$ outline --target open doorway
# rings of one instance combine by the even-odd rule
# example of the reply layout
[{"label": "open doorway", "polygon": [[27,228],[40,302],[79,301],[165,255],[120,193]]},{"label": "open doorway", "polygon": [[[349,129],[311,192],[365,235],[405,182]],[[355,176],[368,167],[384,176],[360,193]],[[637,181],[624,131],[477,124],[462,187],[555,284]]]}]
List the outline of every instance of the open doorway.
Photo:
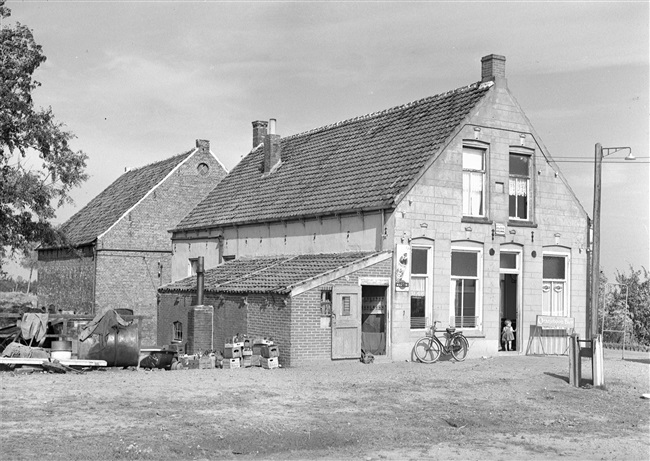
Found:
[{"label": "open doorway", "polygon": [[362,285],[362,320],[361,347],[365,352],[369,352],[375,355],[386,355],[386,326],[387,300],[386,296],[387,286],[366,285]]},{"label": "open doorway", "polygon": [[[518,274],[502,273],[500,276],[500,319],[499,350],[506,351],[506,350],[517,351],[517,341],[518,331],[517,327],[518,309]],[[504,328],[509,320],[514,335],[507,338],[505,337]],[[508,339],[511,339],[508,345]]]}]

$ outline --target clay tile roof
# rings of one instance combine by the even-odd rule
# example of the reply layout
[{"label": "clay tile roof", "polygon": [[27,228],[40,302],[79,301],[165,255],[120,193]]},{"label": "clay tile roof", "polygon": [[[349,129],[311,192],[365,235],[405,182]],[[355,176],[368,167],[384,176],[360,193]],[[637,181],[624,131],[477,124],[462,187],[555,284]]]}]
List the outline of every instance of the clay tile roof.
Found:
[{"label": "clay tile roof", "polygon": [[281,139],[282,164],[273,173],[262,175],[264,149],[259,146],[248,154],[213,191],[178,224],[177,230],[214,227],[251,222],[266,222],[295,218],[392,207],[396,196],[405,188],[430,158],[440,150],[448,138],[473,108],[489,90],[490,84],[475,84],[368,115],[345,121]]},{"label": "clay tile roof", "polygon": [[136,169],[125,172],[121,176],[63,224],[61,229],[70,245],[77,246],[90,243],[107,230],[159,183],[178,165],[190,155],[195,149]]},{"label": "clay tile roof", "polygon": [[[379,254],[381,252],[354,252],[353,253],[288,255],[253,258],[244,258],[228,261],[204,272],[204,291],[216,293],[289,293],[292,287],[313,278],[366,259]],[[162,293],[196,292],[197,277],[193,276],[160,287],[158,291]]]}]

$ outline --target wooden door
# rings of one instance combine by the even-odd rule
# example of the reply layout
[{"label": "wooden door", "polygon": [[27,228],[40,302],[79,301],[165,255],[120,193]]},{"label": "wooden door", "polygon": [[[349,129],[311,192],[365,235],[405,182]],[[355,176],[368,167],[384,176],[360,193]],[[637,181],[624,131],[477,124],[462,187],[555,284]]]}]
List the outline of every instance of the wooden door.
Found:
[{"label": "wooden door", "polygon": [[361,286],[334,286],[332,290],[332,359],[360,358],[361,353]]}]

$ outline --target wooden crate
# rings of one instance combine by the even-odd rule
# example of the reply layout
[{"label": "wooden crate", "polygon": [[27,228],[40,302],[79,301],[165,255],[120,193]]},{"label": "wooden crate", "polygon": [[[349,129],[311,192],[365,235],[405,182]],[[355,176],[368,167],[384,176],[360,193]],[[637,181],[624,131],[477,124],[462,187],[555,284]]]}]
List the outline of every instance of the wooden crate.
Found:
[{"label": "wooden crate", "polygon": [[261,356],[260,361],[262,368],[268,369],[272,369],[280,367],[279,366],[278,357],[272,357],[268,358],[262,357]]},{"label": "wooden crate", "polygon": [[226,369],[230,369],[241,368],[241,363],[239,358],[232,358],[228,359],[223,359],[223,368]]}]

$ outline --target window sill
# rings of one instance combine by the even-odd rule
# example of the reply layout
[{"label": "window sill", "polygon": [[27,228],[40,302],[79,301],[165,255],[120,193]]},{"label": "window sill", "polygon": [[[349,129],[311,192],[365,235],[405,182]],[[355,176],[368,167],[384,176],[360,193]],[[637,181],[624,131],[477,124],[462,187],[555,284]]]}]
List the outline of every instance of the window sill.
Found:
[{"label": "window sill", "polygon": [[485,334],[482,330],[470,329],[460,329],[460,328],[456,330],[462,332],[465,337],[470,338],[481,338],[485,339],[486,335]]},{"label": "window sill", "polygon": [[536,228],[539,226],[535,223],[530,221],[509,220],[508,222],[508,226],[511,227],[521,227]]},{"label": "window sill", "polygon": [[461,220],[461,222],[467,223],[486,224],[491,225],[493,221],[489,219],[485,217],[484,217],[463,216]]}]

